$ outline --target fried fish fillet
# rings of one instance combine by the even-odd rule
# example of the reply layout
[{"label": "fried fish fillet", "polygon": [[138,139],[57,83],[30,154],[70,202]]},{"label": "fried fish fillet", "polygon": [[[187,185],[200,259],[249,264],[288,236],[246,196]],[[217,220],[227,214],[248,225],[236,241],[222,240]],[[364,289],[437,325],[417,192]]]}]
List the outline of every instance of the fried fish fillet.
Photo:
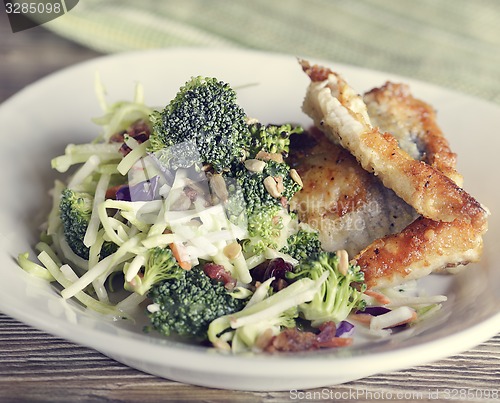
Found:
[{"label": "fried fish fillet", "polygon": [[397,139],[392,134],[382,132],[377,128],[372,126],[365,104],[362,99],[338,74],[319,66],[311,66],[307,61],[301,61],[302,68],[311,79],[303,105],[303,111],[312,118],[316,126],[322,130],[330,140],[340,145],[351,153],[366,171],[372,172],[380,178],[385,186],[391,189],[423,216],[438,221],[451,222],[457,218],[466,216],[478,226],[485,224],[486,212],[476,200],[440,171],[425,162],[413,158],[399,146]]},{"label": "fried fish fillet", "polygon": [[323,249],[330,251],[345,249],[350,256],[354,256],[377,239],[401,231],[417,217],[417,213],[391,190],[387,188],[372,174],[364,170],[352,155],[341,147],[330,142],[323,133],[313,128],[293,141],[288,161],[298,172],[303,183],[302,189],[290,201],[290,208],[297,213],[300,221],[305,222],[318,231]]},{"label": "fried fish fillet", "polygon": [[425,102],[414,97],[411,93],[409,86],[405,84],[387,82],[381,87],[372,89],[363,96],[372,125],[378,127],[380,131],[392,134],[396,139],[400,147],[414,159],[423,161],[441,172],[455,182],[458,186],[462,187],[464,178],[456,171],[457,155],[452,151],[448,142],[437,123],[436,114],[433,107]]},{"label": "fried fish fillet", "polygon": [[345,249],[362,268],[369,288],[383,288],[428,275],[432,272],[454,267],[478,260],[482,249],[482,238],[474,227],[459,219],[452,223],[438,222],[418,216],[415,210],[382,184],[374,175],[362,169],[353,156],[339,146],[332,143],[321,133],[312,130],[309,134],[302,138],[299,146],[293,143],[289,162],[300,174],[303,184],[303,189],[293,197],[290,203],[291,208],[297,212],[300,221],[305,222],[318,231],[323,249],[331,251]]},{"label": "fried fish fillet", "polygon": [[[364,271],[367,284],[371,288],[382,288],[425,276],[432,272],[479,260],[483,243],[482,237],[487,229],[487,211],[471,196],[459,187],[454,181],[461,183],[461,176],[455,171],[456,155],[452,153],[435,120],[435,115],[429,105],[413,98],[407,88],[387,84],[366,94],[365,99],[368,105],[336,74],[327,69],[302,62],[303,70],[312,78],[304,103],[304,111],[309,114],[332,143],[339,144],[353,155],[364,169],[377,175],[387,187],[413,207],[421,216],[396,233],[385,227],[386,233],[361,250],[354,258]],[[334,175],[327,185],[323,179],[323,191],[328,187],[331,194],[356,192],[353,187],[361,186],[367,188],[366,176],[356,171],[364,180],[335,181]],[[305,192],[314,183],[321,169],[306,162],[301,169],[300,162],[295,169],[302,171]],[[388,201],[400,206],[405,205],[401,199],[395,197]],[[370,180],[380,186],[377,177],[369,176]],[[338,152],[335,144],[329,150],[334,155]],[[323,145],[324,154],[328,154],[327,145]],[[377,128],[372,127],[372,122],[376,122]],[[330,168],[326,161],[324,167]],[[359,234],[347,238],[356,238]]]}]

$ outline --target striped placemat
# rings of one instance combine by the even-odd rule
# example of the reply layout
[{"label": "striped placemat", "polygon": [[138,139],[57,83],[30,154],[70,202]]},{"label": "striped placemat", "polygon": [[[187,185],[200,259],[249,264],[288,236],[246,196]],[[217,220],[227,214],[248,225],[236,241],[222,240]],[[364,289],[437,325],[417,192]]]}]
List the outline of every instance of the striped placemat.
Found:
[{"label": "striped placemat", "polygon": [[296,0],[139,0],[84,0],[63,16],[46,24],[48,28],[64,36],[94,49],[110,53],[136,49],[180,46],[241,47],[327,59],[403,75],[424,80],[500,103],[500,0]]}]

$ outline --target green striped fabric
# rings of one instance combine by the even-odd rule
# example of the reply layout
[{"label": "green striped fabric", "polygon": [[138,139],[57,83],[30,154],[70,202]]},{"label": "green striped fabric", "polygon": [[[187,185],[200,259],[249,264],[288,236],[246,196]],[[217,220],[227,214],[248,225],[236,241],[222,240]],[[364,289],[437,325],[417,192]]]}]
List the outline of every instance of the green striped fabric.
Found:
[{"label": "green striped fabric", "polygon": [[394,73],[420,79],[500,103],[500,0],[177,0],[80,0],[79,4],[65,15],[47,24],[48,28],[64,36],[94,49],[108,53],[140,49],[180,46],[239,47],[294,54],[299,56],[325,59]]}]

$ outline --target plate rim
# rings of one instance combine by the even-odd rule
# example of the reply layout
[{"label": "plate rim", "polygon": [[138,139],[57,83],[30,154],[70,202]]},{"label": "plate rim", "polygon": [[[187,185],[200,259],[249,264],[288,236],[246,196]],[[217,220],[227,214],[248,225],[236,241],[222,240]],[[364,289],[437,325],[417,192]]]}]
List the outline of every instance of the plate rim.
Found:
[{"label": "plate rim", "polygon": [[[369,373],[375,373],[418,365],[430,361],[430,350],[435,350],[435,345],[440,345],[445,340],[467,339],[468,343],[458,346],[454,343],[445,343],[447,348],[438,349],[439,353],[432,352],[432,361],[446,357],[468,349],[489,339],[500,331],[500,311],[499,313],[461,332],[446,336],[435,340],[395,349],[390,351],[385,351],[343,358],[337,357],[326,365],[320,365],[325,359],[309,355],[305,359],[315,359],[315,367],[320,374],[333,363],[342,365],[355,364],[366,361],[366,357],[376,357],[383,356],[391,359],[382,367],[379,360],[374,360],[377,370]],[[179,54],[197,52],[201,51],[211,55],[223,53],[228,54],[241,53],[259,55],[265,57],[292,58],[289,54],[240,49],[218,49],[194,48],[174,48],[142,50],[102,56],[85,61],[62,69],[52,73],[30,84],[17,93],[6,99],[0,106],[0,117],[5,110],[19,102],[28,94],[53,80],[57,81],[58,77],[89,66],[101,63],[139,55],[147,58],[160,53]],[[74,342],[94,349],[108,355],[93,340],[85,339],[85,335],[98,331],[101,337],[111,340],[113,336],[92,328],[80,332],[60,332],[56,329],[10,306],[0,294],[0,310],[29,325]],[[422,81],[376,70],[318,59],[310,58],[319,63],[327,63],[343,68],[356,70],[361,73],[365,72],[382,74],[388,78],[404,80],[409,83],[436,89],[442,92],[453,94],[497,107],[497,105],[479,98]],[[256,364],[251,372],[256,373],[263,369],[258,365],[263,360],[269,367],[284,368],[290,372],[295,372],[291,364],[304,364],[303,356],[283,357],[252,356],[251,361],[247,357],[228,355],[217,355],[217,359],[224,363],[228,360],[237,361],[234,357]],[[169,351],[165,354],[188,354],[198,358],[202,355],[207,358],[205,349],[189,351],[179,349],[158,343],[152,343],[147,340],[135,340],[135,338],[126,338],[127,342],[145,344],[156,350],[158,346]],[[393,355],[408,351],[415,358],[410,362],[400,363]],[[110,343],[111,349],[119,355],[134,359],[134,355],[127,355],[118,350],[117,345]],[[216,355],[212,355],[204,364],[207,370],[212,369]],[[160,358],[154,354],[143,359],[153,363],[160,363]],[[193,366],[181,360],[175,364],[183,368],[189,368]],[[73,330],[80,329],[81,325],[75,325],[68,323]],[[226,373],[230,373],[235,369],[229,366]],[[249,374],[249,372],[243,372],[239,375]],[[249,371],[250,367],[244,370]]]}]

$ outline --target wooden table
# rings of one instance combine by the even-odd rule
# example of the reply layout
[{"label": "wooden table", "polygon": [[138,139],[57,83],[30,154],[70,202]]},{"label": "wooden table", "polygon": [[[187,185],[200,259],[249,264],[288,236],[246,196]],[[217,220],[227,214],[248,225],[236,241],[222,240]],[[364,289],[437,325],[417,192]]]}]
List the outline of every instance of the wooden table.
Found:
[{"label": "wooden table", "polygon": [[[181,384],[149,375],[122,365],[93,350],[79,346],[32,328],[0,313],[0,402],[50,401],[55,402],[106,401],[123,402],[186,401],[240,402],[273,401],[303,400],[307,397],[315,398],[313,394],[300,396],[284,392],[259,393],[223,391]],[[433,402],[446,400],[446,391],[457,394],[457,398],[449,401],[478,401],[460,397],[460,392],[487,390],[500,392],[500,334],[489,341],[465,353],[430,364],[406,370],[374,376],[339,386],[308,391],[343,397],[342,401],[370,401],[377,400]],[[6,17],[3,13],[0,17],[0,102],[35,80],[61,68],[98,56],[97,52],[84,48],[59,37],[39,27],[12,35]],[[357,394],[359,399],[352,398]]]}]

